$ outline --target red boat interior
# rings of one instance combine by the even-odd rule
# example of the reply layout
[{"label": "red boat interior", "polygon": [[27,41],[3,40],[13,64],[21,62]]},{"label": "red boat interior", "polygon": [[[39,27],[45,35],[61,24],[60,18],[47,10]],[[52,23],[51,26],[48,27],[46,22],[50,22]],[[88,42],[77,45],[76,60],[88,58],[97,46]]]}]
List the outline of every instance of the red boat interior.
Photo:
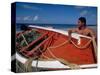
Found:
[{"label": "red boat interior", "polygon": [[[54,59],[56,60],[57,58],[61,58],[72,63],[81,64],[92,64],[96,63],[96,58],[94,52],[93,45],[92,47],[92,42],[89,43],[89,45],[85,46],[87,44],[90,40],[86,38],[81,38],[81,44],[77,44],[77,39],[73,38],[72,39],[73,43],[69,42],[68,41],[68,36],[66,36],[62,34],[56,32],[40,29],[34,29],[36,28],[25,31],[17,33],[16,34],[16,48],[18,52],[19,53],[24,56],[28,58],[32,57],[36,57],[37,56],[43,59],[49,60],[50,59]],[[28,36],[27,36],[24,34],[28,33]],[[25,45],[21,45],[22,42]],[[33,37],[35,37],[35,39],[32,38]],[[31,38],[33,39],[29,40]],[[84,48],[81,47],[83,47],[84,45]]]}]

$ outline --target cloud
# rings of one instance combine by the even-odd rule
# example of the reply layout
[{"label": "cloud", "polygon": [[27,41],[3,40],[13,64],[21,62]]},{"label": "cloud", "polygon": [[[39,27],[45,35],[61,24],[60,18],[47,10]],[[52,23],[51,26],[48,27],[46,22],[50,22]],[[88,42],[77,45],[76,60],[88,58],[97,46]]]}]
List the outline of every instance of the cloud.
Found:
[{"label": "cloud", "polygon": [[37,15],[33,16],[25,16],[21,17],[23,16],[17,17],[16,16],[16,20],[17,20],[20,21],[18,20],[22,21],[20,20],[25,21],[37,21],[39,18],[39,16]]},{"label": "cloud", "polygon": [[39,17],[37,16],[39,15],[37,15],[33,17],[33,21],[37,21]]},{"label": "cloud", "polygon": [[87,10],[84,10],[80,12],[80,16],[88,16],[92,18],[96,18],[97,15],[92,13],[93,12],[91,12]]},{"label": "cloud", "polygon": [[25,4],[21,6],[24,8],[34,10],[41,10],[41,8],[39,7],[29,5],[25,5]]},{"label": "cloud", "polygon": [[22,20],[27,21],[25,20],[30,20],[30,16],[26,16],[22,18],[24,19]]},{"label": "cloud", "polygon": [[21,17],[16,17],[16,20],[21,20]]},{"label": "cloud", "polygon": [[80,16],[85,16],[89,13],[88,12],[87,10],[83,10],[80,14]]}]

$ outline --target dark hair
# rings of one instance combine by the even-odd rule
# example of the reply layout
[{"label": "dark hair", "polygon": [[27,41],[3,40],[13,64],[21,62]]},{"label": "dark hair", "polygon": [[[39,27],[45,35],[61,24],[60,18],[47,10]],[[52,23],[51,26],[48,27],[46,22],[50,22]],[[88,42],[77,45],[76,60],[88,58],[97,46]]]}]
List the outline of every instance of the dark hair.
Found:
[{"label": "dark hair", "polygon": [[81,17],[77,20],[79,20],[84,23],[85,26],[86,24],[86,18],[85,17]]}]

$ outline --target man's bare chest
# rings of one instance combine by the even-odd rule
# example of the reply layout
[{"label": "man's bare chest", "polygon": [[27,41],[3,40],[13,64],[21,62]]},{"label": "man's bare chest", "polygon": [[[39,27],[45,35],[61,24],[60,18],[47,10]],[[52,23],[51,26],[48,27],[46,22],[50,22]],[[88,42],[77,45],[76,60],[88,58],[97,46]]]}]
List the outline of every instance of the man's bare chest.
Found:
[{"label": "man's bare chest", "polygon": [[89,31],[85,29],[83,30],[77,30],[77,33],[80,34],[85,35],[89,35]]}]

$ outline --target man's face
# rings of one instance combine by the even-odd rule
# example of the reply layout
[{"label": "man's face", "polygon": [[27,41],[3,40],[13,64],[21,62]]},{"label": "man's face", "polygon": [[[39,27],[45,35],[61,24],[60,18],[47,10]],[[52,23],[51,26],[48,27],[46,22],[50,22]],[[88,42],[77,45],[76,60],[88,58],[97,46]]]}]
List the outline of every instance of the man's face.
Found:
[{"label": "man's face", "polygon": [[78,27],[81,27],[85,24],[79,20],[78,21]]}]

